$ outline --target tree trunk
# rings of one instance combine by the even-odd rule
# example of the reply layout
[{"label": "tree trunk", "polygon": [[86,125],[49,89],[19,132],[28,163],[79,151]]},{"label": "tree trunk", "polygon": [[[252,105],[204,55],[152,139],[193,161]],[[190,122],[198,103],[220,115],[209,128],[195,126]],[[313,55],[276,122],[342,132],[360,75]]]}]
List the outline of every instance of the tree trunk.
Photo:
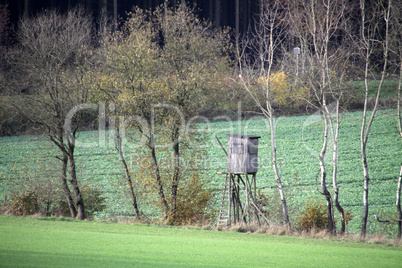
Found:
[{"label": "tree trunk", "polygon": [[140,213],[138,207],[137,199],[136,194],[135,194],[133,185],[130,172],[122,150],[122,139],[120,133],[120,128],[116,128],[117,136],[117,148],[119,155],[120,161],[121,161],[125,171],[127,184],[128,185],[132,204],[136,215],[137,220],[140,220]]},{"label": "tree trunk", "polygon": [[402,166],[401,164],[400,170],[397,187],[396,198],[396,203],[398,214],[398,220],[399,218],[398,225],[398,230],[397,239],[399,240],[401,239],[402,231],[402,218],[401,199],[401,193],[402,175]]},{"label": "tree trunk", "polygon": [[[278,169],[277,160],[275,136],[275,131],[273,111],[271,104],[271,89],[270,80],[272,67],[274,63],[274,53],[279,46],[281,41],[278,37],[274,35],[275,30],[279,27],[276,14],[277,15],[278,8],[275,1],[273,9],[268,7],[265,9],[261,2],[261,11],[259,24],[256,28],[257,32],[254,42],[259,44],[257,47],[247,44],[248,49],[255,50],[254,52],[257,53],[259,69],[258,74],[254,72],[256,69],[245,60],[244,65],[251,74],[257,74],[257,76],[267,78],[263,85],[260,92],[264,94],[264,103],[262,103],[253,91],[250,86],[249,80],[244,80],[242,76],[242,57],[238,55],[239,64],[241,73],[238,75],[245,89],[253,99],[255,103],[269,121],[269,125],[271,137],[272,164],[282,204],[283,219],[289,230],[291,228],[291,224],[289,218],[287,203]],[[264,20],[265,17],[264,12],[266,11],[270,15],[268,20]]]},{"label": "tree trunk", "polygon": [[346,225],[344,209],[342,207],[339,202],[339,188],[337,184],[338,161],[338,152],[339,130],[339,124],[340,126],[339,117],[339,100],[337,100],[336,103],[336,123],[335,127],[334,127],[331,116],[327,108],[326,111],[328,115],[329,113],[329,120],[331,128],[333,139],[333,180],[332,178],[333,183],[334,195],[333,199],[335,206],[340,214],[341,220],[341,229],[340,234],[344,236],[346,229]]},{"label": "tree trunk", "polygon": [[73,199],[72,199],[70,190],[69,189],[67,182],[67,174],[68,156],[64,153],[63,152],[62,165],[62,177],[61,175],[62,186],[63,192],[67,200],[68,205],[70,210],[71,216],[72,218],[76,218],[77,214],[76,208],[75,208]]},{"label": "tree trunk", "polygon": [[213,21],[213,0],[209,0],[209,19],[212,24]]},{"label": "tree trunk", "polygon": [[367,223],[369,211],[368,197],[369,189],[369,183],[370,179],[368,169],[366,149],[371,126],[374,120],[378,107],[382,87],[387,69],[389,46],[389,22],[390,16],[391,4],[389,1],[387,9],[383,13],[385,24],[385,39],[380,42],[383,46],[383,55],[384,59],[381,77],[378,87],[374,106],[370,118],[366,124],[367,114],[368,92],[368,78],[369,68],[368,70],[372,46],[370,42],[373,42],[365,35],[366,31],[363,24],[366,23],[365,16],[365,5],[364,0],[359,1],[362,14],[362,38],[366,49],[365,62],[365,94],[364,107],[361,131],[361,153],[364,179],[363,188],[363,207],[362,225],[361,236],[363,239],[366,235],[367,229]]},{"label": "tree trunk", "polygon": [[164,219],[166,219],[168,214],[168,206],[164,193],[163,186],[160,174],[159,166],[157,161],[153,135],[151,132],[150,137],[150,144],[151,156],[154,168],[158,189],[158,193],[160,197],[162,205],[164,217]]},{"label": "tree trunk", "polygon": [[77,179],[76,173],[76,169],[74,153],[74,146],[72,143],[68,142],[69,150],[68,156],[69,160],[69,164],[70,170],[69,168],[70,176],[70,181],[73,187],[73,189],[75,197],[75,204],[79,213],[77,215],[78,219],[84,220],[85,218],[84,202],[81,194]]},{"label": "tree trunk", "polygon": [[23,14],[24,18],[28,18],[29,14],[29,2],[28,0],[24,0],[24,12]]},{"label": "tree trunk", "polygon": [[366,235],[367,223],[369,208],[368,200],[369,182],[369,177],[367,161],[366,150],[366,140],[365,136],[367,116],[368,94],[368,71],[369,64],[368,60],[369,54],[368,50],[366,55],[365,72],[365,94],[364,107],[362,121],[360,140],[361,140],[361,154],[363,173],[364,177],[363,186],[363,210],[362,221],[361,236],[363,239]]},{"label": "tree trunk", "polygon": [[236,45],[238,45],[239,37],[240,18],[240,0],[236,0],[235,3],[235,35]]},{"label": "tree trunk", "polygon": [[216,27],[220,27],[221,25],[221,0],[215,0],[215,25]]},{"label": "tree trunk", "polygon": [[180,165],[180,159],[179,146],[178,135],[179,129],[175,127],[176,128],[172,131],[174,132],[172,136],[173,147],[174,157],[174,169],[172,181],[172,199],[173,213],[176,213],[177,205],[177,195],[179,179]]},{"label": "tree trunk", "polygon": [[339,188],[335,188],[337,189],[334,189],[334,202],[337,209],[340,214],[341,220],[341,229],[340,234],[343,235],[345,234],[346,228],[346,223],[345,214],[344,210],[340,204],[338,199],[339,195]]},{"label": "tree trunk", "polygon": [[118,19],[117,4],[117,0],[113,0],[113,13],[114,19],[115,29],[117,29]]},{"label": "tree trunk", "polygon": [[151,9],[152,7],[152,0],[144,0],[144,9]]},{"label": "tree trunk", "polygon": [[71,216],[72,218],[76,218],[77,214],[76,208],[73,201],[69,187],[68,188],[67,177],[68,155],[68,153],[64,145],[64,139],[63,134],[62,127],[61,124],[58,128],[57,138],[51,135],[49,136],[51,141],[59,148],[63,156],[62,160],[61,158],[62,164],[62,172],[61,176],[62,186],[63,192],[67,201],[70,210]]},{"label": "tree trunk", "polygon": [[272,114],[272,108],[268,108],[271,110],[271,114],[269,117],[271,137],[271,141],[272,157],[273,158],[272,162],[276,181],[277,181],[278,189],[279,191],[282,204],[283,218],[286,224],[288,229],[290,230],[291,226],[290,219],[289,221],[288,209],[285,196],[282,185],[281,180],[278,169],[277,164],[276,145],[275,140],[275,132],[273,119]]},{"label": "tree trunk", "polygon": [[363,206],[362,223],[361,236],[363,239],[366,235],[367,229],[367,223],[369,211],[368,195],[369,193],[369,183],[370,177],[369,177],[367,160],[366,151],[366,144],[364,141],[362,144],[362,162],[364,179],[363,184]]},{"label": "tree trunk", "polygon": [[327,149],[328,141],[328,132],[329,134],[328,126],[328,122],[327,111],[325,110],[326,104],[324,98],[323,103],[323,107],[322,112],[323,110],[324,124],[324,136],[323,145],[319,155],[319,161],[321,176],[321,194],[325,197],[327,204],[328,229],[332,235],[336,233],[335,223],[334,220],[332,200],[331,195],[326,186],[326,177],[327,175],[325,165],[325,154]]},{"label": "tree trunk", "polygon": [[[400,46],[399,49],[399,63],[400,73],[398,85],[398,96],[397,111],[398,125],[399,133],[402,140],[402,106],[401,108],[402,102],[401,90],[402,84],[402,49]],[[401,195],[402,173],[402,164],[401,164],[398,181],[397,186],[396,199],[396,203],[398,214],[398,229],[397,240],[399,241],[401,240],[402,232],[402,218],[401,199]]]}]

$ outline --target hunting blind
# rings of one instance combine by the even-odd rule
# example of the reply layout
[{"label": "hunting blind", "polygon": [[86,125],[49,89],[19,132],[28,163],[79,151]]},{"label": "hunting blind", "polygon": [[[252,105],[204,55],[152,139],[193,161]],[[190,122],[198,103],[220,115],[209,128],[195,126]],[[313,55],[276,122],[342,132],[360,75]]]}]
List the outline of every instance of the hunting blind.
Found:
[{"label": "hunting blind", "polygon": [[228,165],[227,172],[234,174],[253,174],[257,172],[258,162],[258,142],[259,136],[252,136],[244,135],[228,134]]},{"label": "hunting blind", "polygon": [[258,140],[261,136],[257,136],[234,134],[228,134],[227,172],[219,172],[225,176],[222,192],[221,207],[219,212],[217,226],[222,225],[229,226],[233,223],[249,223],[252,221],[260,223],[260,216],[267,220],[258,207],[256,203],[256,175],[258,167]]}]

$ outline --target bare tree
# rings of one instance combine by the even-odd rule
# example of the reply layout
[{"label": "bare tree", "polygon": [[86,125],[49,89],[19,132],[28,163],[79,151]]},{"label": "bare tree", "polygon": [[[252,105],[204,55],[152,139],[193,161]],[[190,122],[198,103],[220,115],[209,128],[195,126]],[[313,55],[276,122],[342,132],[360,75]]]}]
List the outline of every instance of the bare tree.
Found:
[{"label": "bare tree", "polygon": [[[402,142],[402,97],[401,93],[402,83],[402,23],[401,19],[402,13],[402,3],[398,0],[391,8],[391,29],[390,34],[392,34],[391,40],[390,51],[392,54],[391,59],[391,63],[395,68],[399,68],[399,76],[397,90],[398,94],[397,99],[397,114],[398,130]],[[396,200],[396,204],[398,215],[398,230],[397,239],[400,240],[402,236],[402,216],[401,199],[402,177],[402,163],[401,165],[397,182]]]},{"label": "bare tree", "polygon": [[[116,112],[116,108],[114,103],[110,103],[109,108],[111,115],[109,118],[109,122],[110,134],[112,138],[115,142],[115,147],[118,153],[120,161],[123,167],[125,175],[125,179],[128,187],[131,201],[135,214],[137,220],[140,220],[141,216],[137,199],[137,195],[135,191],[131,172],[127,161],[124,152],[123,143],[125,139],[126,125],[126,120],[123,115],[118,117],[118,124],[116,121],[116,115],[119,112]],[[102,110],[105,110],[104,103]],[[106,114],[101,114],[102,118]]]},{"label": "bare tree", "polygon": [[[400,240],[402,236],[402,216],[401,199],[402,177],[402,163],[401,165],[397,183],[396,200],[396,204],[398,215],[398,230],[397,239]],[[402,71],[402,62],[401,60],[398,88],[398,105],[397,109],[398,117],[399,133],[402,140],[402,111],[401,107],[402,103],[401,89]],[[402,58],[399,59],[402,60]]]},{"label": "bare tree", "polygon": [[[373,6],[371,10],[366,8],[365,1],[361,0],[360,2],[361,20],[361,34],[359,46],[362,46],[363,55],[363,59],[365,63],[364,77],[365,87],[364,104],[361,129],[360,137],[361,147],[361,156],[364,179],[363,188],[363,209],[362,220],[361,237],[365,237],[367,232],[367,224],[369,212],[369,204],[368,199],[370,179],[367,158],[367,146],[370,130],[374,120],[378,108],[382,86],[386,73],[388,61],[389,45],[389,35],[390,13],[392,1],[390,0],[385,3],[380,2]],[[368,83],[370,72],[372,55],[376,48],[376,46],[379,46],[383,57],[382,69],[373,109],[371,110],[371,114],[369,117],[368,110],[369,88]]]},{"label": "bare tree", "polygon": [[[64,192],[69,204],[72,217],[85,218],[84,205],[76,172],[76,164],[74,155],[75,145],[75,140],[82,110],[89,108],[84,105],[87,101],[87,88],[83,79],[83,74],[86,70],[88,57],[85,50],[90,44],[92,36],[92,28],[91,19],[81,9],[73,9],[63,16],[55,11],[46,11],[32,18],[24,18],[20,23],[18,32],[19,48],[19,53],[15,63],[19,71],[23,72],[25,77],[32,85],[30,94],[21,94],[19,99],[14,104],[20,111],[33,122],[42,125],[50,139],[59,149],[62,154],[62,174],[61,178]],[[73,204],[67,181],[67,163],[69,167],[69,181],[73,188],[75,204]]]},{"label": "bare tree", "polygon": [[[332,152],[333,152],[332,164],[333,168],[332,181],[334,191],[333,196],[333,201],[337,209],[340,214],[341,220],[341,229],[340,234],[343,235],[346,230],[346,225],[345,212],[343,208],[339,202],[339,191],[337,175],[338,175],[338,159],[339,137],[340,120],[339,115],[339,100],[336,100],[335,111],[335,119],[333,119],[330,111],[326,107],[326,112],[328,115],[328,119],[331,129],[333,140],[333,148]],[[335,120],[335,124],[333,121]],[[335,225],[334,228],[335,231]]]},{"label": "bare tree", "polygon": [[[347,52],[346,41],[348,35],[346,22],[348,18],[347,13],[348,8],[347,1],[341,0],[326,0],[320,1],[305,0],[301,1],[290,1],[288,13],[291,28],[290,32],[300,43],[303,58],[308,60],[302,74],[297,76],[298,82],[310,90],[313,99],[307,100],[309,104],[319,109],[323,116],[324,125],[322,146],[318,156],[320,171],[320,193],[325,197],[327,204],[328,228],[331,233],[336,233],[336,229],[333,208],[334,203],[341,215],[341,233],[345,232],[345,219],[343,209],[339,203],[339,188],[337,182],[339,126],[340,128],[339,111],[340,105],[345,88],[344,83],[345,69],[345,64],[349,56]],[[327,185],[327,173],[325,157],[330,139],[330,132],[332,135],[333,146],[332,151],[332,164],[333,168],[332,181],[334,192],[333,199]],[[329,101],[334,104],[329,107]]]},{"label": "bare tree", "polygon": [[121,131],[123,130],[124,133],[124,120],[122,116],[119,120],[120,126],[116,128],[116,147],[118,151],[120,160],[124,168],[124,170],[126,174],[126,179],[129,190],[131,200],[136,216],[137,220],[140,220],[140,212],[138,207],[137,196],[134,190],[134,187],[132,179],[131,173],[127,164],[127,162],[123,152]]},{"label": "bare tree", "polygon": [[[242,51],[237,51],[240,71],[239,77],[244,89],[247,91],[263,114],[269,121],[271,140],[272,163],[275,179],[277,183],[282,205],[283,219],[289,230],[291,226],[289,218],[288,208],[280,174],[278,167],[274,117],[274,110],[272,106],[273,97],[272,94],[272,78],[274,66],[274,55],[281,48],[285,32],[285,25],[282,17],[280,1],[260,1],[261,9],[260,20],[254,31],[252,39],[244,39]],[[258,89],[254,86],[256,81],[260,81]],[[252,51],[246,56],[246,51]]]}]

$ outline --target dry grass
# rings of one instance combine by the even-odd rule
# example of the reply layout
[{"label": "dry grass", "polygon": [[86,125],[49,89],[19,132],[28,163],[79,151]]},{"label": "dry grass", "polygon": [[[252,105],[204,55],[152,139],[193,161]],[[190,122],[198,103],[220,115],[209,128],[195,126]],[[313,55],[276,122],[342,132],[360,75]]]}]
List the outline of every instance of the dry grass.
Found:
[{"label": "dry grass", "polygon": [[370,237],[365,241],[372,244],[384,244],[388,243],[388,239],[383,235],[376,235],[372,237]]},{"label": "dry grass", "polygon": [[299,231],[289,230],[284,226],[265,226],[245,225],[238,224],[226,227],[221,226],[215,227],[203,228],[203,230],[209,230],[213,229],[219,231],[233,232],[244,233],[249,233],[264,234],[274,236],[288,236],[299,237],[309,239],[316,239],[330,241],[349,242],[354,243],[358,243],[379,244],[389,246],[402,248],[402,241],[398,241],[394,238],[390,238],[382,234],[378,234],[369,236],[369,234],[366,238],[362,239],[359,234],[349,234],[339,235],[341,234],[332,235],[326,230],[321,230],[317,231],[313,230],[307,231]]}]

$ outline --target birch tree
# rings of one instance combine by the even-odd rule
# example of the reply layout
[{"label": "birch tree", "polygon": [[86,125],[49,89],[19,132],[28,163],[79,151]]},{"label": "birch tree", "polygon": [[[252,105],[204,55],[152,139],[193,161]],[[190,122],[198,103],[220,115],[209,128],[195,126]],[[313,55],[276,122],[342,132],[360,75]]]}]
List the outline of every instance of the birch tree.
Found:
[{"label": "birch tree", "polygon": [[[242,50],[238,50],[239,78],[241,84],[253,99],[258,108],[269,121],[269,126],[271,143],[272,165],[282,204],[283,220],[289,229],[291,228],[289,217],[288,207],[277,162],[277,154],[275,128],[274,117],[275,119],[275,112],[272,105],[273,99],[272,93],[273,89],[272,82],[275,76],[273,73],[274,67],[274,57],[276,52],[279,52],[283,43],[285,32],[285,24],[281,12],[281,6],[280,1],[260,1],[261,9],[260,20],[253,33],[253,39],[244,39],[242,46]],[[255,86],[256,81],[259,81],[257,88]],[[246,51],[252,52],[246,55]]]},{"label": "birch tree", "polygon": [[[397,182],[396,200],[396,204],[398,215],[398,230],[397,239],[400,240],[402,235],[402,216],[401,199],[402,177],[402,162],[401,165]],[[399,56],[400,65],[399,67],[400,69],[398,87],[398,97],[397,108],[398,128],[399,132],[402,142],[402,107],[401,109],[402,103],[401,85],[402,83],[402,50],[400,45],[399,50]]]},{"label": "birch tree", "polygon": [[[319,109],[322,115],[324,124],[322,135],[322,142],[321,149],[318,154],[318,162],[320,169],[320,187],[319,192],[325,197],[327,205],[328,228],[331,233],[336,234],[336,229],[334,215],[334,203],[341,216],[341,233],[345,233],[345,217],[343,208],[339,203],[339,189],[337,181],[338,157],[338,145],[340,122],[339,111],[345,91],[345,66],[348,61],[349,54],[346,40],[349,32],[347,32],[348,8],[347,1],[339,0],[326,0],[320,1],[305,0],[301,1],[289,1],[288,12],[290,32],[300,43],[303,61],[306,60],[303,72],[296,77],[298,83],[309,89],[312,98],[307,100],[310,105]],[[327,186],[327,170],[325,157],[331,139],[332,135],[332,164],[333,168],[332,181],[334,193],[333,198]],[[333,102],[330,106],[328,102]]]},{"label": "birch tree", "polygon": [[[401,19],[402,15],[402,4],[399,0],[399,2],[394,2],[391,8],[391,31],[390,31],[392,35],[391,39],[390,52],[392,53],[390,58],[391,60],[391,64],[397,69],[399,68],[398,82],[397,91],[397,118],[398,130],[402,143],[402,95],[401,91],[402,85],[402,23]],[[398,229],[397,239],[400,240],[402,235],[402,219],[401,198],[402,176],[402,162],[401,164],[397,181],[396,202],[398,217],[397,219]]]},{"label": "birch tree", "polygon": [[[361,228],[361,237],[364,238],[367,232],[367,225],[369,213],[369,203],[368,199],[370,178],[368,165],[367,148],[370,130],[375,118],[380,99],[381,92],[388,65],[389,41],[389,30],[392,1],[390,0],[385,3],[379,2],[374,4],[368,9],[364,0],[360,0],[361,23],[360,38],[358,45],[362,47],[362,57],[365,64],[364,73],[364,82],[365,86],[364,93],[364,105],[362,117],[362,121],[360,135],[360,140],[362,167],[364,180],[363,181],[363,210]],[[371,60],[376,48],[379,48],[382,53],[382,68],[374,104],[370,115],[368,106],[369,92],[368,82],[370,78],[371,70]]]}]

